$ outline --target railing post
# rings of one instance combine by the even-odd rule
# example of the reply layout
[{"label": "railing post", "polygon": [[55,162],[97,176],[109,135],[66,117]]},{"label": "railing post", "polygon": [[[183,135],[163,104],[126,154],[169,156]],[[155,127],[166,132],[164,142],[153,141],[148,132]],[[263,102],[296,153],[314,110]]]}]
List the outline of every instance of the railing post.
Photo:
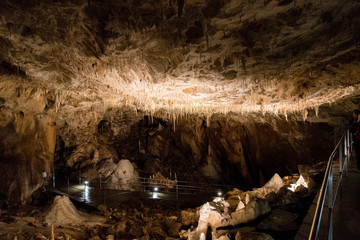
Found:
[{"label": "railing post", "polygon": [[[350,144],[350,152],[353,152],[353,146],[352,141],[353,141],[352,137],[353,136],[349,134]],[[348,131],[349,133],[349,130]]]},{"label": "railing post", "polygon": [[[343,168],[342,170],[343,166],[343,146],[341,143],[339,146],[339,171],[341,175]],[[345,144],[346,146],[346,141]]]},{"label": "railing post", "polygon": [[328,221],[329,225],[328,234],[328,240],[332,240],[333,238],[333,220],[332,216],[333,202],[333,167],[332,162],[333,164],[333,159],[331,159],[332,163],[331,162],[331,167],[329,171],[328,186],[328,206],[329,216]]},{"label": "railing post", "polygon": [[345,175],[348,176],[348,164],[351,157],[350,155],[352,150],[351,147],[352,146],[350,132],[348,129],[346,134],[347,144],[348,142],[347,147],[347,160],[345,170]]},{"label": "railing post", "polygon": [[349,148],[348,150],[350,142],[349,141],[348,135],[348,131],[346,131],[345,138],[345,147],[344,151],[346,156],[349,157]]},{"label": "railing post", "polygon": [[176,185],[176,201],[178,201],[178,185]]},{"label": "railing post", "polygon": [[351,148],[351,141],[350,132],[351,131],[347,130],[347,134],[348,146],[348,155],[350,158]]},{"label": "railing post", "polygon": [[[344,153],[344,166],[346,168],[348,156],[348,146],[349,142],[348,141],[347,134],[345,134],[344,141],[344,151],[343,149]],[[344,172],[344,167],[343,169]]]},{"label": "railing post", "polygon": [[[339,146],[339,170],[340,186],[340,198],[342,201],[342,181],[341,181],[343,170],[343,163],[347,164],[346,163],[346,155],[344,158],[344,154],[346,151],[346,137],[344,137],[344,147],[342,143]],[[335,202],[335,199],[334,200]]]}]

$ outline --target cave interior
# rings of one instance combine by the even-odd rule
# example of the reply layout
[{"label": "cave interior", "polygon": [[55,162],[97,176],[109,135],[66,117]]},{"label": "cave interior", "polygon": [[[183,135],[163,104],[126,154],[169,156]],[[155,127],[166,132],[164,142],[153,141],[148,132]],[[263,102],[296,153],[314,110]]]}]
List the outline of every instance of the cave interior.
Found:
[{"label": "cave interior", "polygon": [[314,165],[327,160],[337,141],[352,122],[352,111],[360,107],[360,2],[356,0],[343,1],[277,0],[82,0],[50,1],[0,0],[0,187],[1,201],[24,204],[31,202],[35,192],[51,184],[53,173],[94,180],[116,178],[116,169],[122,160],[129,160],[136,176],[146,178],[158,174],[170,179],[207,184],[227,184],[249,189],[261,187],[277,172],[281,177],[297,174],[299,165]]}]

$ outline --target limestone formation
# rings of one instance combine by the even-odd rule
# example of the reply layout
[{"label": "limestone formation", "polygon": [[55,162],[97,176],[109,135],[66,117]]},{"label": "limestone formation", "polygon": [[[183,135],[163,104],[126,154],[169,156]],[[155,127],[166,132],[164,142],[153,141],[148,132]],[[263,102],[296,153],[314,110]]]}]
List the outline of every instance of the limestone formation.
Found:
[{"label": "limestone formation", "polygon": [[252,200],[243,208],[232,213],[231,212],[232,224],[235,225],[243,223],[247,223],[255,220],[259,217],[263,216],[271,211],[270,207],[267,201],[263,200]]},{"label": "limestone formation", "polygon": [[[187,163],[184,169],[177,169],[178,178],[189,179],[185,173],[200,169],[202,173],[197,182],[204,178],[214,181],[229,182],[232,178],[251,187],[259,187],[276,172],[285,175],[296,170],[298,164],[312,164],[319,159],[318,154],[329,149],[327,132],[331,132],[335,126],[343,127],[347,114],[358,105],[359,75],[357,25],[352,23],[359,7],[354,1],[333,1],[325,6],[318,2],[299,1],[295,4],[285,1],[254,2],[250,1],[187,1],[177,9],[168,1],[158,1],[155,5],[146,0],[137,5],[130,2],[102,1],[38,2],[13,1],[5,0],[1,2],[0,40],[0,112],[2,163],[6,169],[8,159],[16,159],[16,165],[7,176],[23,175],[23,165],[39,166],[39,158],[47,169],[34,169],[25,182],[10,177],[0,191],[12,199],[24,200],[50,179],[41,180],[41,174],[46,171],[49,177],[53,172],[54,142],[57,138],[55,157],[58,164],[75,172],[79,167],[85,172],[89,168],[95,169],[107,159],[112,159],[116,165],[120,159],[130,159],[149,175],[160,171],[165,177],[183,162]],[[42,127],[42,119],[48,119],[52,133]],[[14,150],[14,145],[29,145],[28,149]]]},{"label": "limestone formation", "polygon": [[96,217],[81,213],[75,207],[70,201],[68,197],[64,196],[56,196],[50,210],[45,217],[45,221],[49,226],[53,225],[57,226],[72,225],[82,225],[84,224],[95,225],[102,222],[105,222],[105,219],[101,217]]},{"label": "limestone formation", "polygon": [[[218,236],[221,227],[237,228],[246,223],[256,224],[265,217],[263,229],[293,229],[293,226],[279,226],[271,220],[271,210],[302,208],[297,201],[310,198],[316,191],[330,153],[336,142],[350,123],[352,110],[360,107],[360,40],[359,3],[354,0],[345,1],[339,0],[320,1],[300,0],[154,0],[132,1],[90,0],[50,1],[0,0],[0,214],[3,206],[18,206],[37,201],[39,194],[45,192],[50,195],[56,174],[72,180],[86,179],[92,183],[101,182],[103,188],[122,190],[137,190],[155,187],[157,179],[171,191],[177,183],[186,182],[200,186],[225,186],[223,192],[233,189],[217,202],[210,202],[195,210],[185,210],[174,220],[163,222],[148,215],[125,219],[126,211],[108,214],[119,222],[116,226],[117,231],[100,227],[86,230],[90,233],[82,238],[109,239],[120,237],[146,239],[174,237],[181,221],[183,233],[189,238],[245,239],[250,236],[265,240],[269,237],[255,229],[250,235],[229,231]],[[302,175],[309,187],[297,187],[293,193],[286,188],[300,179]],[[146,179],[147,186],[139,186],[139,178]]]}]

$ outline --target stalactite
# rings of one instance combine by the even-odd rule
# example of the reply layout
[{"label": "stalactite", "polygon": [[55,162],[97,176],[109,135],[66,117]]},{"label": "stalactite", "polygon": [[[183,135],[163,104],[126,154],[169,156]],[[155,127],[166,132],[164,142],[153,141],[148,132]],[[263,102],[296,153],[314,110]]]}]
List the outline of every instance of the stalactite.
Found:
[{"label": "stalactite", "polygon": [[316,117],[318,117],[319,111],[319,106],[317,106],[316,105],[315,110]]},{"label": "stalactite", "polygon": [[206,117],[206,121],[207,127],[210,127],[210,115],[209,115]]},{"label": "stalactite", "polygon": [[172,114],[173,122],[173,130],[175,133],[176,129],[176,117],[174,113]]},{"label": "stalactite", "polygon": [[305,121],[308,115],[308,113],[307,109],[304,109],[303,112],[303,121]]}]

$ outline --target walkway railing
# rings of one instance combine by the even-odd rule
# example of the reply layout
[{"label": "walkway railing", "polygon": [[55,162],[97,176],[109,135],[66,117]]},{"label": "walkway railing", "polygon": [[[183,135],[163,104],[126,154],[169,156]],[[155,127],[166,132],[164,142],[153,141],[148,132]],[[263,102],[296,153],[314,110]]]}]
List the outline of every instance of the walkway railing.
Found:
[{"label": "walkway railing", "polygon": [[90,180],[90,179],[75,177],[71,178],[67,176],[58,174],[53,175],[52,184],[53,189],[69,196],[83,202],[94,205],[105,204],[113,204],[132,199],[146,198],[151,199],[160,199],[176,201],[202,202],[211,200],[215,197],[221,196],[234,188],[239,188],[239,186],[212,184],[203,184],[184,181],[178,181],[166,179],[142,178],[135,178],[125,181],[105,181],[100,178]]},{"label": "walkway railing", "polygon": [[[343,174],[347,175],[347,170],[348,162],[350,158],[351,148],[351,142],[349,130],[347,130],[343,135],[336,146],[329,158],[326,170],[320,191],[316,209],[309,237],[309,240],[314,240],[318,239],[322,217],[323,217],[326,200],[328,201],[327,207],[328,209],[328,218],[327,235],[329,240],[333,240],[333,208],[340,188],[340,197],[342,194],[342,190],[341,185]],[[336,182],[336,186],[333,186],[334,180],[333,176],[334,172],[334,168],[333,168],[335,160],[339,160],[339,176]]]}]

